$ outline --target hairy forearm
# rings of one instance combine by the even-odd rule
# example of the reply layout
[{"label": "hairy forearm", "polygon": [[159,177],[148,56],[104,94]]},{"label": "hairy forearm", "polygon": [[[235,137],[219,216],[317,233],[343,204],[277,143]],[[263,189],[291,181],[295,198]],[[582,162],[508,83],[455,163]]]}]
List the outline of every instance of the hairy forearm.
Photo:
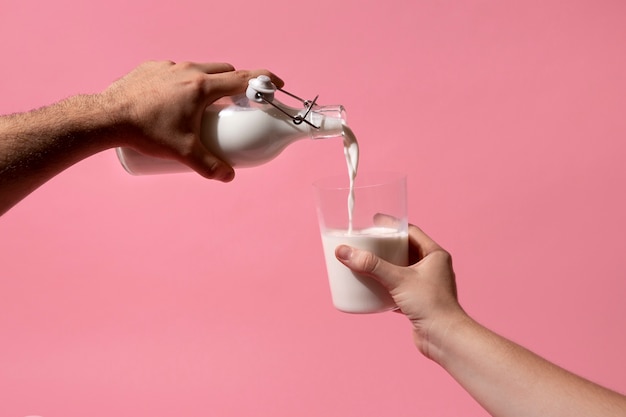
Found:
[{"label": "hairy forearm", "polygon": [[551,417],[626,416],[626,397],[579,377],[553,364],[520,346],[492,332],[468,317],[449,326],[440,335],[433,337],[433,342],[439,344],[433,351],[437,352],[435,359],[488,411],[495,417]]},{"label": "hairy forearm", "polygon": [[55,175],[82,159],[115,145],[115,138],[121,136],[113,130],[119,129],[114,122],[114,118],[117,113],[111,104],[101,95],[82,95],[69,98],[53,105],[29,112],[0,117],[0,214],[4,213],[26,196]]}]

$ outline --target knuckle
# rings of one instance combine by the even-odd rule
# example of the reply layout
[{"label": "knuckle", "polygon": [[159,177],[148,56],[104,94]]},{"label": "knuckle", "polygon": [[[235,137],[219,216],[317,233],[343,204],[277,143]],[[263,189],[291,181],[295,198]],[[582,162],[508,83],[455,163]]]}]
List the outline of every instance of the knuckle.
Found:
[{"label": "knuckle", "polygon": [[205,161],[205,171],[204,176],[211,179],[215,178],[221,165],[216,159],[212,159],[208,161]]},{"label": "knuckle", "polygon": [[193,63],[190,61],[183,61],[176,64],[178,66],[182,69],[188,69],[192,67],[193,67]]},{"label": "knuckle", "polygon": [[165,67],[163,68],[168,68],[173,66],[176,65],[174,61],[168,60],[152,60],[144,62],[144,65],[156,68]]},{"label": "knuckle", "polygon": [[251,78],[251,74],[250,71],[246,70],[236,70],[231,73],[238,79],[244,82]]},{"label": "knuckle", "polygon": [[202,90],[202,91],[206,88],[208,83],[206,75],[203,73],[197,73],[192,76],[190,80],[193,86],[198,90]]},{"label": "knuckle", "polygon": [[364,272],[370,273],[374,273],[376,270],[379,264],[379,260],[377,256],[370,252],[364,252],[362,255],[362,268]]},{"label": "knuckle", "polygon": [[451,266],[452,264],[452,257],[451,255],[448,251],[441,249],[433,253],[434,257],[435,255],[439,261],[443,264]]}]

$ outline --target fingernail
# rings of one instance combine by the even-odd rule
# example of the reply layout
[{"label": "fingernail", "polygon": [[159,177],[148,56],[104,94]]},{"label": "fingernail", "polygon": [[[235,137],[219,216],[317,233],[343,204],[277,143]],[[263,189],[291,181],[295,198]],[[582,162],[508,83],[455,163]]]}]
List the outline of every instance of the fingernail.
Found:
[{"label": "fingernail", "polygon": [[234,170],[230,170],[228,171],[224,171],[221,175],[221,181],[225,182],[229,182],[233,180],[235,176],[235,174]]},{"label": "fingernail", "polygon": [[345,261],[349,261],[352,255],[352,250],[353,249],[348,246],[344,245],[341,245],[336,248],[335,253],[336,257],[341,260]]}]

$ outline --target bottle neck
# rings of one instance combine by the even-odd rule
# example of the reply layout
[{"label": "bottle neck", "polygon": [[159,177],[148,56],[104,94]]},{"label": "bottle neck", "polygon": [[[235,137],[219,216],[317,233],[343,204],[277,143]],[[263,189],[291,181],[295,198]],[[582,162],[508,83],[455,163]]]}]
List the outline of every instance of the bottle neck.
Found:
[{"label": "bottle neck", "polygon": [[[281,128],[286,136],[303,138],[320,139],[339,137],[343,135],[347,117],[345,108],[341,105],[327,105],[323,106],[315,105],[308,113],[304,110],[289,106],[277,100],[273,100],[273,104],[267,103],[258,103],[248,99],[245,95],[225,97],[213,103],[210,107],[215,116],[225,121],[225,116],[240,112],[246,113],[251,110],[258,109],[263,111],[257,117],[262,118],[262,114],[270,115],[275,120],[281,120],[285,123]],[[306,120],[297,123],[292,119],[299,116]],[[254,113],[247,113],[254,121]]]},{"label": "bottle neck", "polygon": [[346,122],[346,112],[343,106],[339,105],[330,105],[328,106],[317,106],[312,109],[307,116],[307,120],[317,128],[311,127],[311,139],[322,139],[343,136],[344,125]]}]

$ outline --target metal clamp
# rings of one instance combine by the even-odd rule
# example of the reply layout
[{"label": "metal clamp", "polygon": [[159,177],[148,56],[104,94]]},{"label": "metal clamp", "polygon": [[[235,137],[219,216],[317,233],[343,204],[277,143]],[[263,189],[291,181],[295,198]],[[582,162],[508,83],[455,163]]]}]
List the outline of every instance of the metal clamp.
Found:
[{"label": "metal clamp", "polygon": [[[306,119],[312,109],[316,104],[318,97],[317,95],[312,101],[303,99],[282,89],[276,87],[272,82],[269,76],[265,75],[260,75],[257,77],[249,80],[246,95],[249,99],[258,102],[263,102],[272,106],[288,117],[291,118],[294,124],[299,125],[304,122],[305,123],[316,129],[320,129],[320,127],[316,126]],[[302,115],[302,111],[296,115],[291,114],[274,102],[274,94],[276,90],[278,90],[304,104],[304,112]]]},{"label": "metal clamp", "polygon": [[255,95],[256,99],[264,102],[272,106],[290,118],[291,118],[294,124],[299,125],[303,122],[307,124],[316,129],[320,129],[320,126],[316,126],[306,119],[306,118],[311,111],[313,107],[316,103],[319,96],[318,94],[313,100],[305,100],[297,96],[282,89],[278,88],[278,90],[299,101],[304,104],[304,114],[292,115],[273,102],[273,100],[268,100],[265,98],[263,93],[257,91]]}]

